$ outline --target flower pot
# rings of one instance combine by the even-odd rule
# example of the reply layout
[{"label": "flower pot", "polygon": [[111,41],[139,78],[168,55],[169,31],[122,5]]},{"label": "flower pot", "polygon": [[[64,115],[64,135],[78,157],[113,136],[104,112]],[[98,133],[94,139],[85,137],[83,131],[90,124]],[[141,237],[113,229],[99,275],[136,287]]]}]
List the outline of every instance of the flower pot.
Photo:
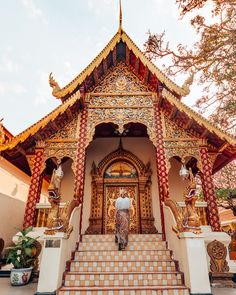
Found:
[{"label": "flower pot", "polygon": [[13,286],[17,286],[26,285],[29,281],[31,274],[33,268],[31,266],[30,268],[16,269],[13,268],[11,271],[10,279],[12,287]]}]

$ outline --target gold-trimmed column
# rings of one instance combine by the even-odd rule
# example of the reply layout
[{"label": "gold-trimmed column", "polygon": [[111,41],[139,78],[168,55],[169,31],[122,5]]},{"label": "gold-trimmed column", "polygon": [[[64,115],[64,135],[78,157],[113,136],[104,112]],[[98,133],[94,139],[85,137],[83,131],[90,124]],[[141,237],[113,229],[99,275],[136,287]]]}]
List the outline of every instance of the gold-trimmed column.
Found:
[{"label": "gold-trimmed column", "polygon": [[200,146],[200,151],[202,166],[202,174],[201,172],[202,186],[205,200],[207,203],[207,215],[208,223],[210,224],[213,231],[221,231],[221,229],[219,215],[214,188],[214,186],[212,176],[212,169],[208,153],[208,150],[206,145],[202,146]]},{"label": "gold-trimmed column", "polygon": [[41,191],[42,183],[41,167],[43,163],[43,156],[45,144],[44,142],[38,142],[36,145],[34,162],[33,165],[31,178],[28,196],[26,204],[24,217],[23,228],[26,228],[34,225],[34,222],[36,210],[36,205],[39,200]]},{"label": "gold-trimmed column", "polygon": [[163,234],[165,238],[165,234],[164,217],[162,201],[164,201],[164,198],[169,196],[168,174],[167,169],[166,159],[164,147],[163,130],[161,116],[160,108],[159,108],[157,103],[154,103],[154,109],[155,127],[157,140],[156,145],[156,156],[157,170],[158,182],[159,190],[160,208],[162,227]]},{"label": "gold-trimmed column", "polygon": [[85,152],[86,147],[87,126],[88,111],[86,107],[81,111],[80,117],[79,130],[79,135],[77,149],[76,171],[75,180],[75,196],[79,201],[79,203],[83,203],[84,187],[85,175],[85,171],[86,151]]}]

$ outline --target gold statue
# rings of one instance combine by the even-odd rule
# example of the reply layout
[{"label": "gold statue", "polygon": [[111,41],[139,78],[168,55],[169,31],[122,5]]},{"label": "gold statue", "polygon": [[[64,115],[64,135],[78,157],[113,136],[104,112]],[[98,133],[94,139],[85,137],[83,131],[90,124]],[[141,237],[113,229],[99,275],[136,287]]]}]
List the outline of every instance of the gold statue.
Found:
[{"label": "gold statue", "polygon": [[47,230],[44,232],[47,234],[53,234],[57,231],[63,228],[63,223],[61,222],[59,208],[61,196],[60,187],[61,189],[61,182],[64,175],[63,171],[62,170],[61,165],[56,169],[54,169],[52,175],[50,183],[48,189],[49,196],[48,198],[50,205],[51,203],[51,208],[48,216],[47,223]]},{"label": "gold statue", "polygon": [[197,198],[196,191],[196,182],[191,169],[190,167],[189,172],[189,184],[186,191],[185,196],[185,202],[186,206],[183,218],[183,223],[185,230],[186,231],[190,231],[196,233],[201,233],[200,224],[200,219],[197,213],[195,204],[198,197]]},{"label": "gold statue", "polygon": [[[200,226],[200,219],[197,213],[195,204],[197,199],[196,192],[196,182],[191,169],[189,169],[189,185],[188,185],[184,194],[186,207],[184,211],[184,213],[182,213],[181,209],[177,202],[176,202],[170,198],[165,193],[165,197],[164,201],[165,205],[169,207],[171,210],[175,218],[176,224],[176,226],[172,229],[178,234],[182,232],[192,232],[196,234],[200,234],[202,232]],[[168,189],[164,187],[164,193]]]}]

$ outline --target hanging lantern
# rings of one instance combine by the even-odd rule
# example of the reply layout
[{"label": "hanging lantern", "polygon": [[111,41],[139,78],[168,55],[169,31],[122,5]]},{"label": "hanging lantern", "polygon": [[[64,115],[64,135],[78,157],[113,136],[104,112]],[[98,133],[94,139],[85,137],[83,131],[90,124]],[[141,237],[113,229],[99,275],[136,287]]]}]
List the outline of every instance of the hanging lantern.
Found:
[{"label": "hanging lantern", "polygon": [[182,179],[183,180],[184,180],[188,179],[189,175],[189,172],[184,164],[183,163],[179,172],[179,174]]}]

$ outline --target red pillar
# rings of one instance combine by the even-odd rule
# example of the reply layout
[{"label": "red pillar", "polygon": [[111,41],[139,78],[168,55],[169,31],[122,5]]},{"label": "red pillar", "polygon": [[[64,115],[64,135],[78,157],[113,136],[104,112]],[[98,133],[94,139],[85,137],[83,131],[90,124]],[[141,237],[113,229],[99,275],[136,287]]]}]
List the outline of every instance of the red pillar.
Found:
[{"label": "red pillar", "polygon": [[210,224],[213,231],[221,231],[221,229],[218,210],[214,188],[214,186],[212,178],[212,168],[209,160],[208,151],[206,146],[202,146],[201,148],[200,146],[200,151],[202,166],[202,172],[201,176],[202,182],[202,186],[205,200],[207,203],[207,217],[209,224]]},{"label": "red pillar", "polygon": [[163,132],[162,124],[161,115],[160,109],[157,104],[154,104],[155,127],[156,131],[157,139],[156,154],[157,172],[159,188],[160,206],[161,215],[162,227],[163,234],[165,238],[165,234],[164,219],[163,207],[162,203],[164,200],[164,196],[168,197],[169,195],[168,175],[167,170],[166,160],[164,147]]},{"label": "red pillar", "polygon": [[29,190],[28,197],[26,205],[24,217],[23,228],[26,228],[34,225],[34,221],[36,209],[36,204],[39,200],[41,191],[42,183],[42,179],[41,170],[43,159],[43,154],[44,150],[43,147],[41,148],[36,148],[34,161],[31,178]]},{"label": "red pillar", "polygon": [[85,170],[86,152],[85,150],[86,148],[87,125],[87,120],[88,112],[86,108],[84,108],[81,112],[80,121],[79,132],[79,136],[77,148],[77,153],[75,183],[75,198],[79,199],[79,203],[83,203],[84,188],[85,174]]}]

